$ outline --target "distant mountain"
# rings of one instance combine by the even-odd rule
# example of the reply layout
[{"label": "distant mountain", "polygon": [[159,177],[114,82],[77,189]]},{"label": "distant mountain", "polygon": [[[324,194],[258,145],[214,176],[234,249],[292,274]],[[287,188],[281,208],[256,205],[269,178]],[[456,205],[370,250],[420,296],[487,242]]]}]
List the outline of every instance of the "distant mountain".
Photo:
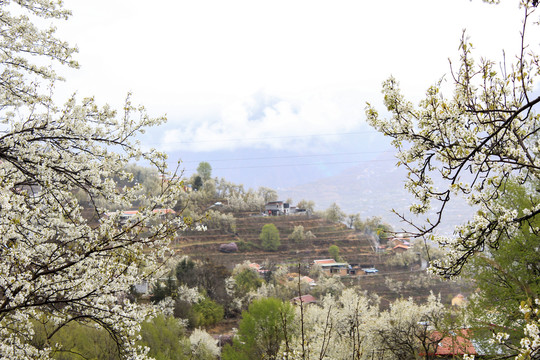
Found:
[{"label": "distant mountain", "polygon": [[[328,177],[278,191],[280,199],[292,198],[295,203],[301,199],[314,200],[317,210],[323,210],[329,207],[335,201],[345,213],[350,214],[359,213],[362,218],[380,216],[397,230],[402,230],[407,224],[401,222],[397,215],[391,212],[392,208],[401,213],[408,214],[408,209],[414,198],[404,189],[404,185],[406,177],[406,170],[402,167],[388,166],[388,162],[371,161],[365,165],[352,167],[335,176]],[[459,199],[447,208],[445,216],[438,232],[444,234],[452,234],[454,227],[470,218],[474,212],[472,208],[467,205],[465,201]],[[431,214],[430,219],[436,216]]]}]

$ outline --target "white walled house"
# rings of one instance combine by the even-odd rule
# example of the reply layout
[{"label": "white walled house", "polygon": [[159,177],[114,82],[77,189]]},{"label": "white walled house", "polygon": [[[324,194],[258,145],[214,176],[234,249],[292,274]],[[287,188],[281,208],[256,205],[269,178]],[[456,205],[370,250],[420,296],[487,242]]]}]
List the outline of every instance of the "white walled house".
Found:
[{"label": "white walled house", "polygon": [[273,202],[268,202],[265,206],[265,213],[272,216],[283,215],[289,215],[290,213],[290,206],[289,204],[282,201],[271,201]]}]

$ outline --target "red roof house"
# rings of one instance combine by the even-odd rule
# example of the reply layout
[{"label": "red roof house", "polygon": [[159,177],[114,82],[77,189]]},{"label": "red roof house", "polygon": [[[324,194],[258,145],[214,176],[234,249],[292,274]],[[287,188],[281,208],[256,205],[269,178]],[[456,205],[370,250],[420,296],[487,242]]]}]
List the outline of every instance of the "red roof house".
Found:
[{"label": "red roof house", "polygon": [[[477,352],[471,340],[471,332],[467,329],[459,329],[461,330],[452,331],[446,336],[441,339],[434,354],[430,354],[441,359],[452,359],[456,356],[460,357],[466,354],[471,355],[477,355]],[[441,336],[440,332],[434,331],[433,336],[435,339]],[[419,355],[425,355],[424,353]]]},{"label": "red roof house", "polygon": [[303,304],[313,303],[317,302],[316,298],[313,296],[309,294],[308,294],[297,297],[296,297],[291,300],[293,303],[297,305],[302,303]]}]

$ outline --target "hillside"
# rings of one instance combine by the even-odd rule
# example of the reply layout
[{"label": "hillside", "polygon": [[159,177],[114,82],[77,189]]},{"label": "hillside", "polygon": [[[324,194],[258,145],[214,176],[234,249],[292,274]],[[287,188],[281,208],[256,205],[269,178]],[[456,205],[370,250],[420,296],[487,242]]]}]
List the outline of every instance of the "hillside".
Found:
[{"label": "hillside", "polygon": [[[313,259],[329,257],[328,248],[331,244],[339,246],[342,256],[350,262],[367,264],[372,262],[372,250],[370,240],[366,235],[358,233],[342,224],[334,224],[315,216],[302,215],[269,217],[265,216],[252,216],[246,215],[237,217],[236,234],[226,233],[215,230],[210,230],[203,232],[191,232],[181,236],[175,245],[175,249],[180,253],[188,254],[194,257],[208,258],[217,262],[222,262],[227,258],[226,263],[234,264],[247,260],[258,262],[268,261],[281,264],[282,263],[312,262]],[[237,241],[251,242],[259,245],[259,235],[263,226],[272,222],[279,229],[281,245],[277,252],[269,252],[258,249],[236,253],[226,254],[219,252],[219,244]],[[316,238],[310,241],[296,243],[288,239],[295,226],[303,225],[305,232],[310,231],[314,233]]]},{"label": "hillside", "polygon": [[[194,258],[205,259],[231,268],[235,265],[247,261],[276,265],[283,264],[295,265],[299,263],[306,265],[312,264],[314,259],[330,258],[328,250],[330,245],[337,245],[344,260],[350,264],[357,264],[361,267],[374,267],[379,270],[379,274],[343,278],[344,281],[380,296],[382,306],[386,306],[392,300],[401,297],[414,297],[420,299],[427,297],[431,291],[442,294],[443,301],[447,302],[459,292],[466,292],[467,288],[451,282],[443,282],[432,278],[427,286],[418,283],[425,282],[427,277],[424,270],[420,270],[420,266],[415,266],[413,269],[387,266],[386,262],[392,254],[375,253],[370,236],[355,231],[342,224],[331,223],[319,217],[303,215],[267,217],[245,214],[237,217],[236,234],[228,233],[212,230],[186,233],[177,239],[173,245],[177,255],[188,255]],[[223,253],[218,250],[221,243],[239,242],[259,244],[259,235],[263,226],[271,222],[279,229],[281,244],[277,252],[269,252],[254,248],[234,253]],[[297,243],[288,239],[294,228],[300,225],[304,226],[304,231],[310,231],[317,236],[314,240]],[[400,291],[391,290],[386,284],[387,278],[405,284]]]}]

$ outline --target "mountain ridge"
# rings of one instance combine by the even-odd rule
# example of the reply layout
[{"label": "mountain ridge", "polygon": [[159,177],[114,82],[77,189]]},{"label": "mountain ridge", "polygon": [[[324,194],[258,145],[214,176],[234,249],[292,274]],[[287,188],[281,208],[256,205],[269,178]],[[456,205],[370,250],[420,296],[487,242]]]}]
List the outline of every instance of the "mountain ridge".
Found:
[{"label": "mountain ridge", "polygon": [[[388,166],[388,162],[371,161],[365,165],[351,167],[336,175],[322,178],[300,185],[277,191],[281,199],[291,198],[295,202],[305,199],[314,201],[316,205],[316,210],[324,210],[335,202],[346,214],[359,214],[364,219],[368,217],[379,216],[386,222],[392,225],[396,231],[404,231],[411,230],[392,210],[411,218],[409,207],[414,201],[413,197],[404,187],[407,171],[404,167]],[[461,224],[473,215],[474,211],[464,200],[458,198],[448,204],[441,224],[436,232],[446,235],[452,235],[455,226]],[[433,210],[428,216],[433,219],[435,215]]]}]

